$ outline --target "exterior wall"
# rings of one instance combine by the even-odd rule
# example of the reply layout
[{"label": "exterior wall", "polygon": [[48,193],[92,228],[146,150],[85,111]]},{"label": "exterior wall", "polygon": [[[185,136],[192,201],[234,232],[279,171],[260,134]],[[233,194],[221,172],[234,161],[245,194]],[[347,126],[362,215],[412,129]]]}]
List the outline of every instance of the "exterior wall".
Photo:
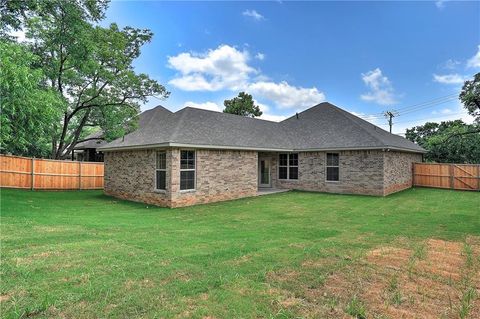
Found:
[{"label": "exterior wall", "polygon": [[[155,154],[156,150],[136,150],[134,151],[126,151],[106,152],[104,157],[105,161],[104,184],[104,193],[119,198],[161,206],[170,206],[170,195],[168,191],[159,191],[155,190]],[[171,176],[171,153],[168,149],[166,159],[167,164],[166,177],[166,188],[170,190]]]},{"label": "exterior wall", "polygon": [[278,152],[258,153],[254,151],[214,150],[196,150],[196,186],[194,191],[180,191],[180,149],[167,149],[166,164],[166,191],[155,191],[155,150],[118,151],[105,153],[105,193],[119,198],[161,206],[176,207],[235,199],[243,197],[256,196],[258,187],[258,157],[271,158],[271,169],[272,187],[345,194],[358,194],[384,196],[412,186],[412,162],[421,162],[422,154],[396,152],[384,152],[380,150],[348,151],[340,151],[340,180],[335,182],[326,182],[326,152],[299,152],[299,180],[278,180]]},{"label": "exterior wall", "polygon": [[161,206],[178,207],[204,203],[228,200],[251,196],[255,196],[257,192],[257,169],[258,161],[257,152],[251,151],[209,150],[196,150],[196,189],[191,191],[180,191],[180,149],[168,149],[166,159],[166,191],[155,191],[155,150],[142,150],[109,152],[105,153],[105,193],[119,198]]},{"label": "exterior wall", "polygon": [[386,195],[412,187],[413,180],[412,179],[413,172],[412,171],[412,163],[417,162],[422,162],[422,154],[389,151],[384,153],[384,195]]},{"label": "exterior wall", "polygon": [[299,152],[299,180],[279,180],[277,167],[278,155],[273,157],[273,169],[274,175],[272,175],[273,183],[277,188],[288,188],[301,190],[348,194],[383,195],[383,152],[378,150],[366,151],[340,151],[339,164],[339,181],[326,181],[326,152]]},{"label": "exterior wall", "polygon": [[172,173],[171,196],[171,206],[176,207],[235,199],[245,197],[256,196],[258,184],[257,180],[258,160],[257,152],[253,151],[211,150],[196,150],[196,189],[193,191],[180,191],[180,149],[172,149]]},{"label": "exterior wall", "polygon": [[278,153],[260,153],[258,157],[272,158],[272,187],[345,194],[358,194],[384,196],[408,188],[412,186],[412,162],[422,162],[422,155],[417,153],[395,152],[386,152],[379,150],[365,150],[361,151],[340,151],[340,180],[336,182],[326,182],[326,152],[299,152],[299,180],[278,180]]}]

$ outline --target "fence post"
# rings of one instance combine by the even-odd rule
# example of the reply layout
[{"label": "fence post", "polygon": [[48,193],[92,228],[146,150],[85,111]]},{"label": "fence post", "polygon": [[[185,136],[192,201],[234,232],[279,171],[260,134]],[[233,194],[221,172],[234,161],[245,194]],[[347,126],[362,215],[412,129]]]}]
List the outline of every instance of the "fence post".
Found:
[{"label": "fence post", "polygon": [[33,192],[34,188],[34,164],[35,162],[33,156],[31,159],[31,189]]},{"label": "fence post", "polygon": [[79,179],[78,186],[80,191],[81,189],[81,180],[82,176],[81,169],[81,163],[79,160],[78,164],[79,162]]},{"label": "fence post", "polygon": [[449,166],[450,183],[450,188],[453,189],[454,189],[454,166],[455,165],[451,164]]},{"label": "fence post", "polygon": [[478,183],[477,182],[478,187],[478,191],[480,191],[480,164],[478,165],[477,166],[477,181]]},{"label": "fence post", "polygon": [[415,169],[416,163],[414,163],[416,162],[412,163],[412,186],[415,186],[415,177],[416,179],[415,173]]}]

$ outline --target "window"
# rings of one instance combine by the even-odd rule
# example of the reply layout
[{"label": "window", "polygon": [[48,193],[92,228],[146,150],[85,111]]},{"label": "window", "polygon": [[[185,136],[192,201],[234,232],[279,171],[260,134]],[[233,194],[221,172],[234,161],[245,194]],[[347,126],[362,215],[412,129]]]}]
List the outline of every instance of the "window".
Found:
[{"label": "window", "polygon": [[326,156],[326,181],[339,181],[339,154],[337,153],[327,153]]},{"label": "window", "polygon": [[279,179],[284,179],[297,180],[298,178],[298,153],[291,153],[289,154],[279,154]]},{"label": "window", "polygon": [[162,151],[158,151],[160,152],[156,152],[156,189],[159,190],[166,190],[166,152]]},{"label": "window", "polygon": [[195,189],[195,151],[188,150],[182,150],[180,156],[180,190],[191,190]]}]

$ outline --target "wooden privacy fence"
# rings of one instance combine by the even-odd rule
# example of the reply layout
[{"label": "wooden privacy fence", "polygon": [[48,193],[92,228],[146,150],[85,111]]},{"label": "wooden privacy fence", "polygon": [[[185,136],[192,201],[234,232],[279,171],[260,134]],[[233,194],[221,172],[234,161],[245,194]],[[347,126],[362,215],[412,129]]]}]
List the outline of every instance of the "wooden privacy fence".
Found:
[{"label": "wooden privacy fence", "polygon": [[99,189],[103,189],[104,164],[102,163],[67,161],[31,158],[14,156],[0,155],[0,187],[48,190]]},{"label": "wooden privacy fence", "polygon": [[414,163],[413,168],[413,185],[416,186],[456,189],[461,190],[473,190],[480,191],[480,164],[448,164],[426,163]]}]

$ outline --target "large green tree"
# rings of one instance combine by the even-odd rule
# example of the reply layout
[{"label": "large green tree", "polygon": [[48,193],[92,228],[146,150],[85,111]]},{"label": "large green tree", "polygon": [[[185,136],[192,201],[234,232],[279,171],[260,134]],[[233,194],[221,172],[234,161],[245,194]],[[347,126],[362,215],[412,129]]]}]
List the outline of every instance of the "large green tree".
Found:
[{"label": "large green tree", "polygon": [[53,133],[51,139],[51,158],[64,158],[70,153],[76,144],[82,141],[82,136],[88,127],[99,127],[104,129],[106,139],[112,139],[134,129],[140,108],[140,103],[145,102],[152,96],[166,98],[169,94],[163,86],[145,74],[137,74],[132,65],[134,60],[139,57],[141,47],[150,41],[153,35],[148,29],[139,29],[128,27],[121,29],[115,24],[105,27],[98,26],[103,17],[108,1],[76,0],[30,0],[25,2],[13,0],[2,9],[3,18],[0,25],[3,29],[3,34],[7,34],[6,29],[24,29],[31,50],[38,58],[34,67],[41,69],[45,77],[45,85],[54,90],[62,97],[64,102],[61,110],[62,116],[56,121],[51,122]]},{"label": "large green tree", "polygon": [[464,105],[468,112],[471,116],[475,117],[476,122],[480,124],[480,73],[477,73],[472,80],[465,81],[459,96],[460,100]]},{"label": "large green tree", "polygon": [[406,138],[417,143],[428,151],[425,155],[426,160],[435,162],[456,163],[480,163],[480,134],[468,134],[476,129],[476,124],[467,124],[460,120],[446,121],[439,123],[428,122],[423,125],[417,126],[406,130]]},{"label": "large green tree", "polygon": [[244,92],[240,92],[237,97],[229,100],[225,100],[224,103],[225,109],[222,111],[225,113],[235,114],[237,115],[249,117],[257,117],[262,115],[262,112],[257,104],[256,106],[252,96],[252,95],[248,94]]},{"label": "large green tree", "polygon": [[0,44],[0,101],[1,105],[0,122],[1,127],[0,134],[0,146],[3,153],[10,153],[18,155],[41,157],[48,156],[50,151],[49,147],[51,139],[54,133],[52,123],[56,122],[61,114],[60,110],[63,104],[63,99],[56,91],[43,84],[44,75],[41,69],[33,69],[33,65],[39,61],[24,45],[2,40]]}]

